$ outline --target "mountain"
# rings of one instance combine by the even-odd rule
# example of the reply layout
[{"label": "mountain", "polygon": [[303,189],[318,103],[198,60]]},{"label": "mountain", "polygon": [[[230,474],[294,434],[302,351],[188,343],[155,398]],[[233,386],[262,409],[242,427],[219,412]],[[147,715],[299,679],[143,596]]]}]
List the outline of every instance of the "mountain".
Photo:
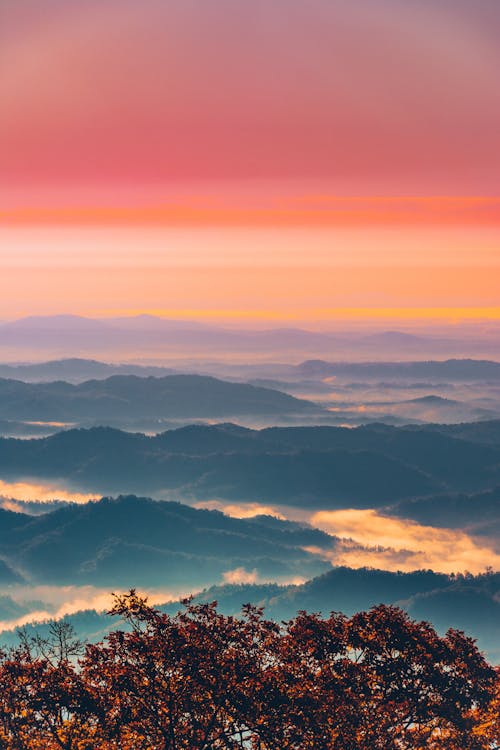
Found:
[{"label": "mountain", "polygon": [[139,377],[132,375],[116,375],[104,380],[91,380],[76,385],[61,381],[45,383],[30,383],[14,380],[0,379],[0,419],[10,420],[53,421],[69,422],[81,420],[102,422],[110,419],[157,418],[184,418],[188,419],[226,417],[241,415],[277,415],[321,412],[320,408],[312,403],[274,390],[238,383],[229,382],[206,376],[190,375],[171,375],[164,377]]},{"label": "mountain", "polygon": [[[340,507],[347,502],[356,506],[386,502],[388,498],[400,499],[439,491],[442,482],[424,474],[421,470],[377,451],[370,450],[321,447],[314,450],[283,444],[273,449],[272,442],[256,440],[253,446],[240,439],[225,444],[227,434],[221,436],[222,447],[207,445],[206,441],[212,433],[218,440],[218,429],[202,428],[202,435],[193,427],[196,438],[187,449],[177,449],[168,434],[151,438],[104,428],[91,430],[71,430],[47,438],[30,440],[0,439],[0,469],[5,477],[38,477],[48,479],[64,479],[74,487],[99,492],[116,492],[126,491],[155,493],[167,491],[182,496],[202,499],[215,497],[318,507]],[[486,462],[482,460],[478,468],[483,469]],[[472,479],[478,481],[477,470]]]},{"label": "mountain", "polygon": [[479,579],[479,584],[473,579],[464,579],[447,588],[418,594],[400,603],[413,618],[430,620],[441,632],[445,632],[450,626],[463,631],[477,640],[480,648],[486,651],[489,659],[496,664],[500,664],[500,575],[496,574]]},{"label": "mountain", "polygon": [[45,436],[59,431],[63,425],[60,423],[39,423],[8,420],[0,420],[0,435],[7,437],[32,438]]},{"label": "mountain", "polygon": [[195,321],[176,320],[168,319],[146,314],[141,315],[104,318],[91,318],[83,316],[68,314],[61,314],[49,316],[29,316],[11,321],[0,323],[0,335],[12,332],[29,334],[33,332],[44,333],[51,332],[60,333],[69,332],[74,334],[83,333],[92,333],[96,334],[120,330],[142,332],[152,331],[187,330],[197,330],[206,328],[202,324]]},{"label": "mountain", "polygon": [[[33,316],[0,324],[0,345],[32,347],[36,352],[55,348],[69,352],[120,350],[133,348],[137,353],[161,350],[166,347],[181,351],[201,351],[212,354],[216,350],[221,352],[234,351],[250,352],[295,349],[308,351],[312,348],[320,350],[339,342],[338,336],[329,332],[320,332],[291,328],[259,330],[226,329],[222,327],[202,325],[196,322],[171,320],[147,315],[133,317],[111,318],[87,318],[71,315]],[[346,341],[342,336],[339,341]]]},{"label": "mountain", "polygon": [[0,595],[0,622],[6,622],[16,620],[34,610],[43,611],[43,605],[39,602],[31,602],[24,604],[20,604],[11,597],[6,595]]},{"label": "mountain", "polygon": [[466,530],[470,533],[495,538],[500,551],[500,486],[487,491],[469,494],[457,493],[432,496],[401,501],[384,509],[387,513],[416,521],[421,524]]},{"label": "mountain", "polygon": [[[431,379],[453,382],[478,382],[498,383],[500,379],[500,362],[475,359],[451,359],[440,361],[376,362],[330,362],[320,359],[305,361],[298,365],[266,362],[251,364],[241,364],[208,361],[195,364],[197,371],[220,377],[248,382],[281,390],[296,389],[308,383],[316,389],[321,386],[321,378],[335,377],[344,380],[380,380],[394,383],[400,380],[405,388],[408,380],[416,380],[418,385],[428,387],[429,383],[420,382]],[[77,383],[92,379],[103,379],[113,375],[164,376],[177,373],[176,369],[162,365],[112,363],[79,357],[72,357],[39,362],[26,363],[0,364],[0,377],[31,382],[61,380]],[[170,322],[156,318],[152,318],[154,330],[158,330]],[[134,320],[132,327],[135,331],[141,324],[138,319],[121,319],[119,330],[126,324],[122,321]],[[19,320],[13,327],[23,328]],[[264,336],[270,337],[270,332],[259,332]],[[329,389],[328,384],[323,384],[326,393]],[[194,366],[192,362],[188,371]]]},{"label": "mountain", "polygon": [[[409,423],[423,423],[427,424],[435,422],[447,424],[452,424],[498,418],[500,414],[500,403],[495,399],[488,409],[480,406],[481,399],[467,402],[431,394],[404,400],[392,401],[374,401],[364,400],[362,404],[364,424],[375,421],[390,423],[389,418],[398,419],[400,424]],[[353,416],[358,415],[358,404],[356,403],[345,404],[346,413],[349,414],[348,408],[351,407]],[[391,385],[386,385],[389,390]]]},{"label": "mountain", "polygon": [[[68,430],[46,438],[28,440],[0,439],[0,469],[3,479],[40,478],[47,480],[64,480],[70,487],[102,494],[136,493],[159,494],[167,492],[170,497],[204,500],[214,498],[286,505],[306,508],[379,507],[410,498],[458,492],[469,493],[490,489],[500,484],[500,446],[449,435],[446,427],[393,427],[377,424],[351,429],[335,427],[294,427],[253,430],[229,424],[190,426],[149,437],[108,428]],[[491,423],[484,423],[487,435],[491,433]],[[474,433],[479,435],[481,422]]]},{"label": "mountain", "polygon": [[[243,598],[252,592],[252,602],[258,601],[259,605],[264,606],[268,615],[278,620],[292,617],[298,610],[318,611],[327,616],[332,610],[341,611],[349,615],[383,602],[389,604],[409,599],[415,595],[450,587],[451,577],[429,571],[416,571],[412,573],[396,573],[368,568],[353,569],[341,566],[333,569],[303,584],[285,586],[268,594],[263,586],[261,591],[246,586],[236,587],[222,586],[212,587],[198,597],[201,601],[217,600],[224,611],[236,613],[247,599]],[[176,605],[169,605],[172,610]]]},{"label": "mountain", "polygon": [[431,394],[416,398],[401,402],[396,403],[426,405],[436,406],[445,405],[443,406],[452,405],[457,405],[461,402],[451,399],[445,398]]},{"label": "mountain", "polygon": [[6,570],[22,571],[23,577],[32,585],[88,585],[112,588],[134,586],[150,587],[161,586],[173,590],[199,588],[216,580],[223,580],[224,574],[242,570],[251,576],[284,580],[305,575],[313,575],[329,566],[317,556],[306,551],[306,547],[333,548],[336,540],[320,531],[272,518],[235,519],[216,511],[200,510],[172,502],[159,502],[133,496],[124,496],[116,499],[107,498],[81,505],[70,505],[36,516],[1,510],[0,543],[0,557],[4,559]]},{"label": "mountain", "polygon": [[0,558],[0,585],[5,586],[9,586],[15,584],[21,583],[23,579],[21,575],[15,572],[4,560]]},{"label": "mountain", "polygon": [[11,332],[17,333],[21,335],[25,332],[58,332],[69,331],[73,333],[84,332],[96,333],[107,327],[106,321],[67,314],[61,314],[52,316],[29,316],[12,321],[2,323],[0,327],[0,334],[7,334]]},{"label": "mountain", "polygon": [[22,364],[0,364],[0,378],[20,380],[26,382],[48,382],[56,380],[62,380],[72,383],[78,383],[93,379],[104,379],[116,375],[154,376],[160,377],[176,373],[172,368],[126,364],[111,364],[94,360],[78,358],[70,358],[38,363]]},{"label": "mountain", "polygon": [[[332,610],[344,612],[347,616],[381,603],[401,606],[414,618],[430,621],[443,633],[451,627],[463,630],[479,640],[479,647],[486,650],[494,663],[500,663],[500,573],[475,576],[447,576],[428,571],[417,571],[410,573],[395,573],[364,568],[354,570],[349,568],[339,567],[301,585],[283,587],[279,590],[267,590],[265,586],[213,587],[198,597],[203,601],[219,601],[222,610],[230,614],[236,614],[247,601],[263,606],[268,616],[278,621],[291,618],[300,610],[318,611],[327,616]],[[178,605],[169,605],[169,611],[177,611]]]},{"label": "mountain", "polygon": [[[155,432],[196,420],[235,419],[250,426],[298,424],[357,425],[379,422],[395,425],[466,422],[497,419],[500,414],[498,363],[460,360],[443,362],[332,364],[321,360],[306,362],[298,366],[264,362],[251,365],[186,361],[184,367],[187,374],[195,366],[198,373],[181,375],[168,367],[136,364],[115,364],[80,358],[75,358],[28,364],[0,364],[0,377],[18,383],[0,383],[0,434],[6,436],[30,437],[49,435],[64,427],[104,424],[133,431]],[[189,392],[188,376],[195,385],[197,377],[220,379],[233,385],[248,386],[285,394],[301,403],[276,404],[271,410],[257,402],[253,412],[250,407],[230,406],[232,395],[221,398],[212,392],[210,402],[218,409],[195,408],[196,400]],[[164,394],[168,375],[177,377],[178,397],[170,404]],[[152,391],[145,397],[137,395],[133,379],[143,379],[144,390]],[[1,392],[11,399],[8,418],[2,415]],[[317,408],[304,409],[304,400],[315,402]],[[148,386],[152,377],[165,382]],[[61,380],[74,386],[73,390],[65,388]],[[92,399],[100,400],[98,413]],[[224,401],[224,409],[217,405],[217,399]],[[94,381],[109,381],[107,386]],[[130,380],[112,380],[119,376]],[[126,395],[127,383],[131,393]]]},{"label": "mountain", "polygon": [[399,331],[384,331],[368,335],[363,338],[364,343],[368,344],[379,345],[390,344],[398,347],[413,346],[420,347],[425,344],[425,337]]},{"label": "mountain", "polygon": [[324,352],[333,352],[347,359],[372,358],[401,359],[418,356],[426,359],[443,356],[460,356],[465,349],[470,356],[490,356],[498,348],[498,335],[493,334],[489,337],[479,336],[470,331],[458,333],[455,329],[439,337],[423,334],[417,336],[404,331],[371,332],[361,331],[319,331],[297,328],[235,329],[204,325],[194,321],[171,320],[153,316],[143,316],[99,319],[67,315],[56,315],[25,318],[0,324],[0,347],[36,352],[38,356],[43,352],[57,352],[57,356],[101,356],[102,352],[121,354],[134,350],[137,356],[149,354],[183,353],[197,358],[201,355],[226,359],[227,352],[254,353],[293,353],[298,356],[324,356]]},{"label": "mountain", "polygon": [[330,362],[321,360],[307,360],[296,366],[295,371],[299,377],[312,377],[316,378],[335,377],[353,379],[365,379],[400,380],[430,378],[436,378],[448,381],[500,381],[500,362],[475,359],[449,359],[441,361],[371,362]]},{"label": "mountain", "polygon": [[[453,425],[426,425],[424,430],[438,432],[441,434],[470,442],[494,446],[500,446],[500,419],[476,422],[464,423]],[[422,429],[418,427],[414,429]]]},{"label": "mountain", "polygon": [[[331,611],[341,611],[348,615],[382,603],[400,606],[413,617],[430,621],[443,633],[450,627],[464,630],[478,641],[480,646],[494,663],[500,663],[500,574],[448,576],[428,571],[417,571],[410,573],[396,573],[366,568],[354,569],[339,566],[302,584],[280,585],[274,583],[254,584],[229,584],[213,586],[195,595],[194,601],[198,603],[217,601],[221,611],[230,615],[238,615],[243,605],[249,603],[263,607],[266,616],[279,622],[293,617],[301,610],[320,612],[326,617]],[[110,629],[117,628],[118,622],[103,613],[88,610],[79,612],[66,618],[72,622],[80,636],[96,640],[102,639]],[[0,644],[12,644],[16,641],[14,633],[5,631],[0,634]],[[163,606],[164,610],[172,614],[183,608],[177,600]],[[47,628],[47,624],[36,624],[28,627],[29,632],[42,634]]]}]

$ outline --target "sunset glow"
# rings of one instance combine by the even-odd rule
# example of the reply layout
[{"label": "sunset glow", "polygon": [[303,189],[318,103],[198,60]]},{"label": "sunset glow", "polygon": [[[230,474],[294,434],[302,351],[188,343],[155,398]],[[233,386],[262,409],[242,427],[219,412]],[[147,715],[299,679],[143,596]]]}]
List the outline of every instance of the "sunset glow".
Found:
[{"label": "sunset glow", "polygon": [[0,746],[6,750],[81,750],[333,749],[371,748],[500,749],[500,0],[0,0]]},{"label": "sunset glow", "polygon": [[5,3],[0,10],[0,110],[0,235],[4,293],[0,305],[0,318],[65,311],[92,316],[153,312],[167,316],[231,322],[371,320],[497,320],[500,231],[498,50],[499,10],[489,3],[481,13],[464,2],[424,4],[381,0],[370,4],[316,1],[308,5],[298,2],[285,2],[240,4],[219,0],[201,15],[197,2],[89,2],[76,5],[54,0],[28,3]]}]

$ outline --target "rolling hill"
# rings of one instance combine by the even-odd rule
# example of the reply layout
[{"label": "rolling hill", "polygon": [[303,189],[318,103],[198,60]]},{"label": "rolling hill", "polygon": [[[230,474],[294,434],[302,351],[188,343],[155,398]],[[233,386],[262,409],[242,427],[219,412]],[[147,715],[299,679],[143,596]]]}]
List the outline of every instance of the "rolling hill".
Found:
[{"label": "rolling hill", "polygon": [[255,576],[284,580],[298,576],[314,575],[329,565],[304,549],[309,546],[331,548],[336,541],[323,532],[273,518],[234,519],[217,511],[199,510],[173,502],[156,502],[150,499],[127,496],[79,505],[69,505],[38,516],[0,510],[0,559],[0,573],[7,583],[23,580],[31,585],[87,585],[109,587],[141,586],[145,587],[164,586],[175,590],[197,588],[222,579],[225,573],[235,570],[255,571]]},{"label": "rolling hill", "polygon": [[62,381],[44,383],[27,383],[22,381],[5,379],[0,379],[0,419],[10,420],[75,422],[81,420],[88,421],[116,419],[151,418],[176,418],[191,419],[232,417],[237,415],[266,416],[277,416],[287,414],[321,413],[321,408],[308,401],[302,400],[276,390],[220,380],[209,376],[187,375],[171,375],[164,377],[140,377],[133,375],[116,375],[105,379],[85,381],[76,385]]},{"label": "rolling hill", "polygon": [[[348,615],[384,603],[403,607],[412,617],[431,621],[443,634],[451,627],[463,630],[478,640],[479,647],[485,651],[492,662],[500,664],[500,574],[486,574],[475,576],[448,576],[428,571],[417,571],[410,573],[396,573],[365,568],[356,569],[337,567],[299,585],[257,584],[228,584],[211,587],[195,595],[194,601],[198,603],[216,601],[224,614],[237,615],[244,604],[249,603],[263,607],[266,616],[277,621],[288,620],[302,610],[319,612],[326,617],[332,611],[341,611]],[[81,636],[100,641],[110,629],[117,628],[117,621],[102,613],[91,610],[85,610],[67,617]],[[0,636],[0,644],[12,644],[16,642],[15,632],[5,630]],[[176,601],[163,606],[164,610],[172,614],[183,608],[180,601]],[[44,633],[48,626],[42,623],[29,626],[28,633]]]},{"label": "rolling hill", "polygon": [[[0,439],[0,472],[3,479],[40,478],[49,481],[62,480],[72,487],[101,494],[148,494],[169,493],[171,497],[204,500],[208,498],[271,503],[310,508],[366,507],[385,506],[406,499],[429,495],[479,492],[500,485],[500,445],[480,441],[477,423],[474,443],[437,426],[413,428],[392,427],[377,424],[351,429],[332,427],[296,427],[253,430],[230,424],[190,426],[149,437],[108,428],[68,430],[46,438],[28,440]],[[493,429],[491,423],[484,423],[485,433],[490,437]]]}]

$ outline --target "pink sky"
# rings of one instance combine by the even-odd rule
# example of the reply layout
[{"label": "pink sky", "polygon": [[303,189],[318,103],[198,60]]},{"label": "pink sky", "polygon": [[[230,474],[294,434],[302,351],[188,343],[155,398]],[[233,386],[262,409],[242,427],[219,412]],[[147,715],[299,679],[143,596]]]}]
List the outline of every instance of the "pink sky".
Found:
[{"label": "pink sky", "polygon": [[500,7],[495,0],[308,0],[168,0],[24,0],[20,3],[9,0],[1,5],[1,107],[2,179],[39,184],[55,181],[102,183],[181,181],[199,179],[328,179],[348,193],[384,192],[423,193],[479,194],[497,192],[500,169],[500,93],[497,80],[500,67]]},{"label": "pink sky", "polygon": [[[104,310],[186,310],[202,317],[226,310],[261,317],[266,311],[286,317],[337,308],[500,308],[500,294],[494,290],[500,264],[500,201],[487,199],[500,194],[500,6],[496,0],[218,0],[8,0],[0,4],[0,259],[10,286],[1,296],[0,317],[49,311],[93,313]],[[88,295],[91,275],[107,290],[105,301]],[[293,279],[301,267],[307,282],[305,290]],[[421,201],[395,200],[416,195]],[[323,282],[331,277],[330,293]]]}]

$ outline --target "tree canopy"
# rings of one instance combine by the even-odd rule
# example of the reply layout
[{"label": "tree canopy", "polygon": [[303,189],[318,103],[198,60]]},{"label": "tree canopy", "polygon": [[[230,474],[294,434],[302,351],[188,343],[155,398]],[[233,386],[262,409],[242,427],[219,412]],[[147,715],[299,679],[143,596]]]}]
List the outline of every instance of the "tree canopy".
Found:
[{"label": "tree canopy", "polygon": [[215,602],[199,605],[186,600],[184,610],[173,616],[160,612],[134,591],[116,598],[112,613],[120,618],[120,626],[101,643],[84,645],[77,640],[66,622],[55,623],[47,639],[21,634],[19,645],[0,654],[0,750],[159,750],[305,750],[489,750],[500,747],[499,676],[479,652],[472,639],[452,629],[443,638],[426,622],[414,622],[401,609],[381,605],[349,617],[334,612],[327,618],[304,612],[285,624],[267,620],[260,609],[247,605],[239,618],[219,614]]}]

